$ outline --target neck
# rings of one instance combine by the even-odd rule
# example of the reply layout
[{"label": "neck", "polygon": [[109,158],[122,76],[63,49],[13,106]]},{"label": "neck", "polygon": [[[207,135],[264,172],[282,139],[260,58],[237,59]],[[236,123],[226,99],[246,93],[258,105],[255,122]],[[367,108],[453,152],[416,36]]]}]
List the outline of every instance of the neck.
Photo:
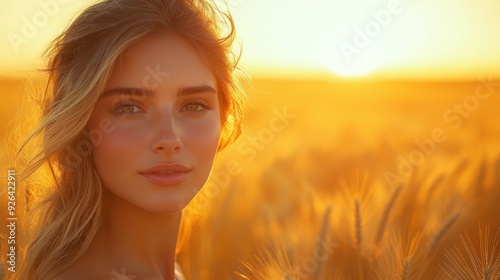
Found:
[{"label": "neck", "polygon": [[104,225],[102,230],[96,237],[96,247],[100,247],[101,251],[100,255],[107,266],[119,272],[126,270],[126,274],[131,276],[156,277],[155,280],[159,276],[163,279],[174,280],[175,258],[175,252],[182,212],[162,214],[152,213],[137,207],[110,193]]}]

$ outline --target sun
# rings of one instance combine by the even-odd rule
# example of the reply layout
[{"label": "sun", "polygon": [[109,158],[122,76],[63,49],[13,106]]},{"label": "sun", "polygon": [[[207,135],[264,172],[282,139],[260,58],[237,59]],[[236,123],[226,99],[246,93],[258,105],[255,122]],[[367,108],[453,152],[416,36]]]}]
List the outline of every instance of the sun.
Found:
[{"label": "sun", "polygon": [[346,59],[344,56],[340,55],[328,57],[326,56],[320,63],[322,67],[326,69],[330,72],[336,75],[343,77],[356,77],[367,76],[374,73],[378,70],[384,65],[385,59],[385,55],[375,54],[366,54],[366,55],[352,59]]},{"label": "sun", "polygon": [[378,69],[380,65],[372,64],[373,65],[368,64],[358,65],[351,66],[353,65],[344,65],[332,63],[328,63],[328,64],[323,65],[327,70],[336,75],[344,77],[357,77],[366,76],[372,73]]}]

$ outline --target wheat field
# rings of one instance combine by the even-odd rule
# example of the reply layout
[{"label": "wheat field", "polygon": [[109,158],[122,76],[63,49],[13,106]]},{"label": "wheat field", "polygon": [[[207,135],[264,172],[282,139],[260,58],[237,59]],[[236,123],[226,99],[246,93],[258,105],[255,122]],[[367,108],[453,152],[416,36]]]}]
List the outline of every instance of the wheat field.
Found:
[{"label": "wheat field", "polygon": [[[496,279],[500,279],[500,144],[500,81],[491,80],[441,82],[433,81],[400,81],[265,79],[253,79],[246,87],[252,101],[246,112],[243,134],[238,141],[220,153],[210,181],[184,212],[184,221],[178,246],[178,261],[187,279]],[[0,81],[3,90],[1,135],[7,135],[9,120],[15,112],[14,93],[22,92],[21,81]],[[2,186],[1,209],[2,221],[6,215],[6,196]],[[1,172],[5,173],[10,164],[2,153],[0,161]],[[6,242],[2,240],[1,251],[4,259]],[[8,232],[3,226],[0,233],[4,238]],[[1,186],[8,185],[2,176]]]}]

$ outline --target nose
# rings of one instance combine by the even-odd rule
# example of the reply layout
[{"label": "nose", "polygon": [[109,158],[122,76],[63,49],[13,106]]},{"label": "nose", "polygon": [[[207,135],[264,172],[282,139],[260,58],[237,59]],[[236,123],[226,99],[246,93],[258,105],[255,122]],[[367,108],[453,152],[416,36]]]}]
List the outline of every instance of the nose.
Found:
[{"label": "nose", "polygon": [[155,122],[153,126],[155,131],[155,136],[153,140],[151,145],[151,149],[156,153],[174,154],[180,151],[182,147],[182,143],[179,131],[172,116],[167,113]]}]

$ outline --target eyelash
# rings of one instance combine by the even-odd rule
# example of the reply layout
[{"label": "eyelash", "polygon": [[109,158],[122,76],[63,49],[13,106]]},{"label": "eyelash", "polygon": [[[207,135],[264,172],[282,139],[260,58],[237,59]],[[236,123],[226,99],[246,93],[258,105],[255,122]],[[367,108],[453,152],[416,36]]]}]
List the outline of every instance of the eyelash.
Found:
[{"label": "eyelash", "polygon": [[[122,101],[114,105],[111,110],[113,114],[120,116],[129,117],[139,113],[142,111],[140,104],[132,101]],[[204,100],[202,99],[193,99],[189,100],[183,104],[180,111],[183,112],[187,112],[191,114],[198,114],[205,113],[213,108]],[[137,107],[139,110],[139,112],[123,112],[120,110],[127,107]],[[190,110],[184,109],[190,105],[198,105],[204,108],[201,110]]]},{"label": "eyelash", "polygon": [[129,101],[121,101],[123,102],[118,102],[117,104],[113,106],[111,111],[115,114],[119,116],[123,116],[128,117],[138,113],[139,112],[121,112],[120,110],[127,107],[131,107],[133,106],[138,108],[142,111],[143,110],[139,107],[141,106],[135,102]]},{"label": "eyelash", "polygon": [[[185,102],[181,108],[181,112],[188,111],[189,113],[196,114],[206,113],[207,111],[212,109],[212,108],[205,100],[201,99],[193,99],[186,102]],[[203,107],[203,110],[187,110],[184,108],[190,105],[198,105]]]}]

